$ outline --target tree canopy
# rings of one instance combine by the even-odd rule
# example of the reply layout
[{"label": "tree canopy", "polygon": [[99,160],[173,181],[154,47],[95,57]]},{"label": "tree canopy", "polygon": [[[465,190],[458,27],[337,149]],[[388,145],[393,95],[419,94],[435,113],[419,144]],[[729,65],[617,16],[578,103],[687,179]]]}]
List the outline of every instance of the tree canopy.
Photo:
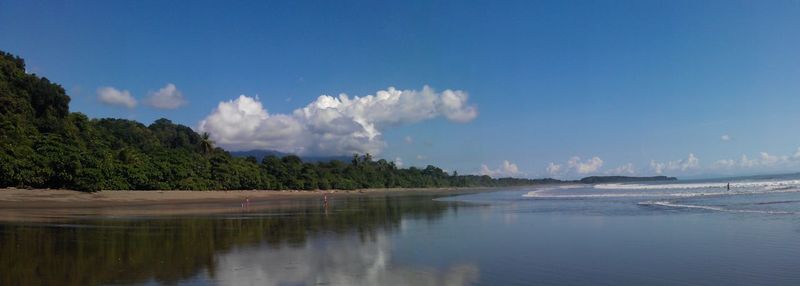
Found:
[{"label": "tree canopy", "polygon": [[198,190],[271,189],[298,189],[303,190],[330,189],[446,187],[504,186],[551,182],[556,180],[496,179],[486,176],[449,174],[436,166],[399,168],[394,163],[382,159],[375,161],[370,154],[354,155],[351,162],[334,161],[309,163],[294,155],[265,157],[260,161],[253,157],[239,158],[214,145],[208,134],[199,134],[190,128],[162,118],[147,126],[136,121],[110,118],[92,119],[81,113],[69,112],[70,98],[62,87],[43,77],[26,73],[24,60],[8,53],[0,51],[0,179],[0,187],[62,188],[86,191],[111,190],[148,190],[165,189]]}]

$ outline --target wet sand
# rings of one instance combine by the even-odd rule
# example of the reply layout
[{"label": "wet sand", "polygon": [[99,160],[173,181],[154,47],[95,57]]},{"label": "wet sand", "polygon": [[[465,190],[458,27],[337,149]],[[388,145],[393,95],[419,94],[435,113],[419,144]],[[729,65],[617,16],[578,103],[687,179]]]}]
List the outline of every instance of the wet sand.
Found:
[{"label": "wet sand", "polygon": [[0,221],[13,222],[33,222],[99,218],[167,216],[172,215],[191,215],[225,213],[271,209],[292,208],[314,204],[322,204],[323,194],[328,194],[329,200],[333,201],[337,198],[360,196],[382,196],[426,194],[431,195],[448,195],[491,190],[486,188],[398,189],[381,189],[310,191],[277,191],[257,190],[235,191],[104,191],[93,193],[87,193],[68,190],[36,189],[20,189],[8,188],[0,190]]}]

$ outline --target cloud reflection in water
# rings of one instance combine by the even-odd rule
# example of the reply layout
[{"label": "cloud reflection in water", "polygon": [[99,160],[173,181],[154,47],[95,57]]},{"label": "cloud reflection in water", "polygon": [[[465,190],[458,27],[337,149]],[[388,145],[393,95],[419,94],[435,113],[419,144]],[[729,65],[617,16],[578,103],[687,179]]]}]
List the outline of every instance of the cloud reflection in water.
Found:
[{"label": "cloud reflection in water", "polygon": [[391,260],[392,247],[389,239],[384,235],[377,235],[373,239],[361,240],[357,236],[337,237],[320,237],[311,241],[300,247],[284,246],[278,249],[264,244],[257,247],[238,248],[217,257],[217,266],[214,271],[213,278],[218,285],[441,285],[467,285],[478,281],[479,270],[476,264],[455,264],[444,269],[439,269],[429,266],[396,264]]}]

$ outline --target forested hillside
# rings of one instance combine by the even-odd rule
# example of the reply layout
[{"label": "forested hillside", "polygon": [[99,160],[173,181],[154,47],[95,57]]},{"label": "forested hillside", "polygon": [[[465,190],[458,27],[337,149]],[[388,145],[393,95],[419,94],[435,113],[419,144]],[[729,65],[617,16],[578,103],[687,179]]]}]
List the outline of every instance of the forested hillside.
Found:
[{"label": "forested hillside", "polygon": [[196,190],[274,189],[351,189],[362,188],[502,186],[555,182],[557,180],[493,179],[487,176],[468,176],[451,175],[436,167],[402,169],[385,160],[373,160],[370,155],[354,155],[350,162],[339,161],[308,163],[293,155],[283,157],[269,156],[262,159],[233,157],[223,149],[216,147],[206,134],[198,134],[188,127],[176,124],[167,119],[159,119],[148,126],[135,121],[120,119],[91,119],[80,113],[69,112],[70,98],[61,86],[34,74],[26,74],[24,60],[0,50],[0,165],[0,187],[64,188],[85,191],[136,189],[141,190],[169,189]]}]

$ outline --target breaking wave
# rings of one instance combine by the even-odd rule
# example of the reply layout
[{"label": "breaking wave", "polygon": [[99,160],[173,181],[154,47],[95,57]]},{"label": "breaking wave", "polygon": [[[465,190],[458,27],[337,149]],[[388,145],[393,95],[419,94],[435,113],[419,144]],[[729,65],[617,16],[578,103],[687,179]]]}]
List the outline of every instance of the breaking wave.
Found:
[{"label": "breaking wave", "polygon": [[723,212],[744,213],[750,213],[773,214],[780,214],[791,215],[798,214],[798,212],[785,211],[763,210],[741,209],[732,209],[719,206],[697,205],[689,204],[685,204],[667,201],[649,201],[637,203],[640,205],[647,206],[657,206],[673,208],[698,209],[713,211]]},{"label": "breaking wave", "polygon": [[[653,190],[676,189],[703,189],[726,188],[728,183],[726,182],[708,182],[704,183],[686,183],[664,184],[602,184],[594,185],[593,188],[598,189],[631,190]],[[730,187],[738,189],[742,188],[751,189],[761,188],[768,189],[776,189],[800,187],[800,180],[782,180],[778,181],[748,181],[730,182]]]},{"label": "breaking wave", "polygon": [[[737,209],[742,206],[714,205],[709,205],[693,203],[694,200],[705,198],[722,198],[749,195],[758,195],[800,193],[800,179],[784,180],[736,181],[729,182],[731,190],[727,190],[728,182],[719,181],[715,182],[674,183],[666,184],[600,184],[592,186],[584,186],[579,190],[565,190],[568,188],[546,188],[534,190],[522,195],[527,198],[554,199],[580,199],[603,198],[641,198],[647,200],[636,203],[641,206],[647,206],[680,209],[692,209],[719,212],[789,215],[799,215],[800,211],[756,209]],[[752,203],[752,205],[772,205],[776,204],[800,202],[800,200],[788,200]]]}]

